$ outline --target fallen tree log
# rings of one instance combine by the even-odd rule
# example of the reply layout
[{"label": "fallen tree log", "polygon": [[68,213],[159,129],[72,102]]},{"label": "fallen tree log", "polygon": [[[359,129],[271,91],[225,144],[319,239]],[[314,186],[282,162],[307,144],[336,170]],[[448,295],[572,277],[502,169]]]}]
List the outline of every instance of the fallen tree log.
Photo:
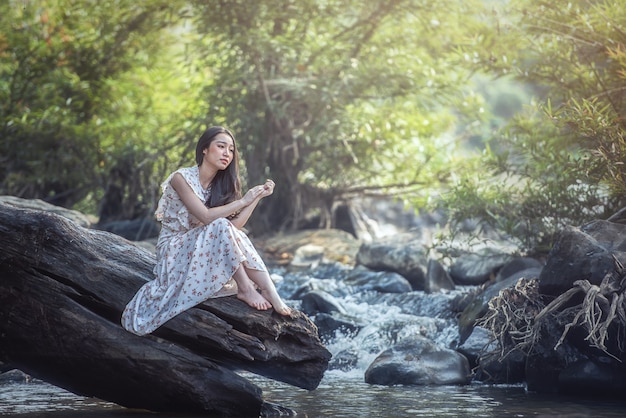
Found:
[{"label": "fallen tree log", "polygon": [[78,394],[95,397],[129,407],[161,411],[198,412],[220,415],[258,416],[264,403],[260,388],[238,375],[235,371],[244,370],[309,390],[317,387],[328,365],[330,354],[319,341],[316,326],[298,310],[288,318],[269,311],[256,311],[234,296],[210,300],[172,319],[152,334],[140,337],[125,331],[120,324],[121,311],[142,284],[151,279],[155,260],[153,254],[129,241],[110,233],[84,228],[58,215],[0,203],[0,363],[9,364],[35,377]]}]

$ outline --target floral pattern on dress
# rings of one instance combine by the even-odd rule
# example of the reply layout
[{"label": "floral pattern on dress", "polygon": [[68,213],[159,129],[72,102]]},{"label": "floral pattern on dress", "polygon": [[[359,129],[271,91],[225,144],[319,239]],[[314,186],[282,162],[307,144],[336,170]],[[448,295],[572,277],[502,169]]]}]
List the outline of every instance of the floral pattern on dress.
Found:
[{"label": "floral pattern on dress", "polygon": [[204,225],[191,215],[170,183],[174,173],[180,173],[198,197],[205,203],[208,198],[209,193],[202,188],[199,177],[199,167],[181,168],[170,175],[162,185],[162,195],[155,213],[157,220],[161,221],[162,227],[157,244],[157,262],[154,268],[155,279],[144,284],[127,305],[122,315],[121,323],[125,329],[138,335],[144,335],[150,333],[178,314],[208,299],[237,293],[237,287],[232,277],[241,264],[250,269],[267,271],[265,264],[245,233],[224,218],[217,219],[208,225]]}]

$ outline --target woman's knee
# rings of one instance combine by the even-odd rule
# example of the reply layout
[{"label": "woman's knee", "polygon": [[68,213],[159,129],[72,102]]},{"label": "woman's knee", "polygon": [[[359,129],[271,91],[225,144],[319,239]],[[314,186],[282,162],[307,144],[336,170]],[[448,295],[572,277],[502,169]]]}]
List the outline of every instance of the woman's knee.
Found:
[{"label": "woman's knee", "polygon": [[231,223],[228,219],[221,217],[223,218],[218,218],[211,222],[209,225],[219,226],[220,227],[225,227],[227,228],[233,225]]},{"label": "woman's knee", "polygon": [[226,218],[217,218],[209,224],[203,226],[204,230],[210,234],[225,235],[232,236],[234,232],[233,229],[236,229],[234,225]]},{"label": "woman's knee", "polygon": [[217,218],[210,223],[201,226],[202,229],[209,231],[224,230],[232,226],[231,222],[225,218]]}]

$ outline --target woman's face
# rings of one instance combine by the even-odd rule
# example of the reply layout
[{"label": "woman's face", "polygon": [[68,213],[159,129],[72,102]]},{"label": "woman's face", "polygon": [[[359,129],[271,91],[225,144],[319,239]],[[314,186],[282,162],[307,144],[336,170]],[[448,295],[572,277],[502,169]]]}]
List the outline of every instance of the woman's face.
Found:
[{"label": "woman's face", "polygon": [[203,152],[203,164],[207,164],[209,166],[218,170],[223,170],[227,168],[233,160],[235,151],[235,147],[233,139],[227,134],[223,133],[218,133],[209,145]]}]

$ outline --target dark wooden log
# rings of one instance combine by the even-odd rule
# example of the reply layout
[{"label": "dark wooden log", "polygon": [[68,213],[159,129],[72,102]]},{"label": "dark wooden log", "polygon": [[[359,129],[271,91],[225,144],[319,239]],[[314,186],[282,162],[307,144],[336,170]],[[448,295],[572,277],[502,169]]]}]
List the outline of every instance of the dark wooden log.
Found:
[{"label": "dark wooden log", "polygon": [[316,327],[303,313],[296,311],[288,318],[269,311],[256,311],[234,297],[212,299],[172,319],[151,335],[140,337],[125,331],[120,324],[121,311],[141,285],[151,278],[155,260],[152,253],[122,238],[106,232],[87,229],[57,215],[40,211],[22,209],[0,203],[0,363],[10,364],[33,376],[79,394],[93,396],[125,406],[160,411],[189,411],[223,415],[258,416],[263,402],[261,390],[234,371],[245,370],[309,390],[317,387],[327,367],[330,355],[319,340]]}]

